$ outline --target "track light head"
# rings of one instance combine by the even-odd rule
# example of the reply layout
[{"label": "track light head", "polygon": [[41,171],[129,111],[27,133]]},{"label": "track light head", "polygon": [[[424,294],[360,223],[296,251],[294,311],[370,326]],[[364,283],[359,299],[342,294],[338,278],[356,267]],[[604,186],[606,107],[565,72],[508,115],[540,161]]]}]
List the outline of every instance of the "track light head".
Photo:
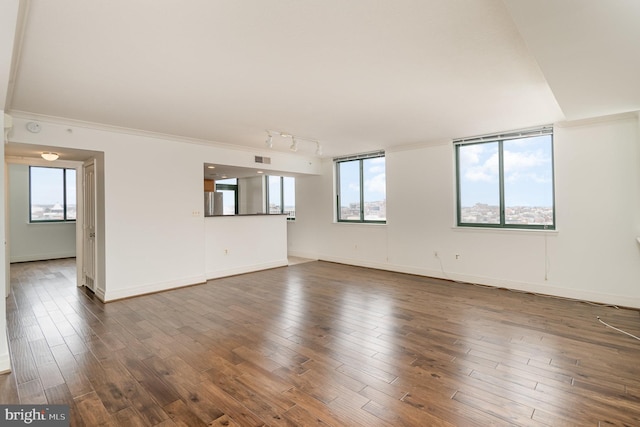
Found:
[{"label": "track light head", "polygon": [[301,137],[288,133],[280,131],[274,130],[265,130],[267,137],[265,143],[269,148],[273,148],[273,135],[281,137],[276,139],[276,143],[280,144],[281,138],[291,138],[291,143],[289,149],[294,152],[298,152],[298,145],[299,141],[307,142],[316,144],[316,149],[315,153],[318,157],[322,155],[322,148],[318,140],[309,138]]}]

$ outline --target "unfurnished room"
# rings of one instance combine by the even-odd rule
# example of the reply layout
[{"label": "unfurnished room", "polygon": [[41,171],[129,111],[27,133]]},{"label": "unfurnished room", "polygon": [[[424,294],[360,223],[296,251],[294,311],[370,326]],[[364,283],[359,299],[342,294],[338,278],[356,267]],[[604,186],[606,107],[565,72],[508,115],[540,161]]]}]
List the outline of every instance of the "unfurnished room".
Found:
[{"label": "unfurnished room", "polygon": [[0,208],[3,303],[0,307],[0,425],[99,426],[640,426],[640,5],[637,0],[117,0],[1,0],[0,9],[0,116],[3,132]]}]

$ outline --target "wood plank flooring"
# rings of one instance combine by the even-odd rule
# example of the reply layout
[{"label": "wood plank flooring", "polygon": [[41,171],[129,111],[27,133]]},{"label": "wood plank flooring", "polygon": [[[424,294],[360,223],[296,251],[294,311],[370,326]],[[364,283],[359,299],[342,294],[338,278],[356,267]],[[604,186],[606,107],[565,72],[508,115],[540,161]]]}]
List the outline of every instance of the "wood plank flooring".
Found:
[{"label": "wood plank flooring", "polygon": [[175,426],[514,426],[640,426],[640,342],[600,324],[595,316],[636,335],[640,335],[640,312],[323,262],[312,262],[216,280],[206,284],[104,304],[76,287],[74,259],[11,265],[12,293],[6,304],[13,373],[0,376],[0,403],[65,403],[71,405],[72,425]]}]

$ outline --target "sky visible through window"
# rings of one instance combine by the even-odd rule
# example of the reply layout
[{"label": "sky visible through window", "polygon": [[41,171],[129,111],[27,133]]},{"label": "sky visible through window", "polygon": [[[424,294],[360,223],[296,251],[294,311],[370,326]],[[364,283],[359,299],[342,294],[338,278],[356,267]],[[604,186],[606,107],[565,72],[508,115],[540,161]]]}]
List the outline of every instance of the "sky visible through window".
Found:
[{"label": "sky visible through window", "polygon": [[283,177],[283,186],[284,210],[291,210],[295,211],[295,178],[289,177]]},{"label": "sky visible through window", "polygon": [[[268,213],[287,213],[291,218],[295,217],[295,178],[291,177],[272,176],[268,176],[268,187],[269,202]],[[282,194],[281,191],[281,180],[282,182]]]},{"label": "sky visible through window", "polygon": [[[385,157],[378,157],[363,160],[364,186],[365,201],[381,201],[386,199],[386,178]],[[341,205],[346,206],[352,203],[360,203],[359,174],[359,166],[356,160],[351,162],[344,162],[340,170],[341,194]]]},{"label": "sky visible through window", "polygon": [[280,213],[281,195],[280,176],[268,176],[268,181],[269,189],[268,187],[269,203],[269,213]]},{"label": "sky visible through window", "polygon": [[[354,221],[386,221],[386,161],[385,157],[369,158],[339,162],[339,185],[340,203],[339,220]],[[362,164],[362,183],[360,179],[360,164]],[[364,204],[360,207],[361,199]]]},{"label": "sky visible through window", "polygon": [[[56,168],[36,167],[31,167],[31,200],[33,204],[42,205],[50,205],[61,204],[64,202],[63,197],[63,169]],[[75,170],[72,169],[67,171],[67,198],[70,204],[75,205],[76,201],[76,177]]]},{"label": "sky visible through window", "polygon": [[[66,219],[75,219],[76,215],[76,171],[73,169],[69,169],[46,167],[30,167],[30,174],[31,220],[63,220],[65,217],[63,210],[65,209],[65,189],[66,191]],[[66,189],[64,178],[65,170],[66,172]]]},{"label": "sky visible through window", "polygon": [[[504,157],[505,202],[506,206],[549,207],[553,205],[552,179],[552,169],[551,136],[547,135],[539,137],[519,139],[504,141],[503,153]],[[469,207],[481,202],[492,206],[499,205],[499,189],[498,185],[499,173],[498,142],[468,145],[460,147],[460,162],[461,206]]]}]

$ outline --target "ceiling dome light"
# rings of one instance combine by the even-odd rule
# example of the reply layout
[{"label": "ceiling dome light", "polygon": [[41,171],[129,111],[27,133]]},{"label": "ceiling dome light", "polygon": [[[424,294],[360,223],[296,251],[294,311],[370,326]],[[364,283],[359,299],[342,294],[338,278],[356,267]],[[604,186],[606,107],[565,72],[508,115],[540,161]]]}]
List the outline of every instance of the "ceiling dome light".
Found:
[{"label": "ceiling dome light", "polygon": [[42,158],[48,161],[54,161],[58,159],[59,157],[60,156],[56,153],[50,152],[43,152],[41,155]]}]

